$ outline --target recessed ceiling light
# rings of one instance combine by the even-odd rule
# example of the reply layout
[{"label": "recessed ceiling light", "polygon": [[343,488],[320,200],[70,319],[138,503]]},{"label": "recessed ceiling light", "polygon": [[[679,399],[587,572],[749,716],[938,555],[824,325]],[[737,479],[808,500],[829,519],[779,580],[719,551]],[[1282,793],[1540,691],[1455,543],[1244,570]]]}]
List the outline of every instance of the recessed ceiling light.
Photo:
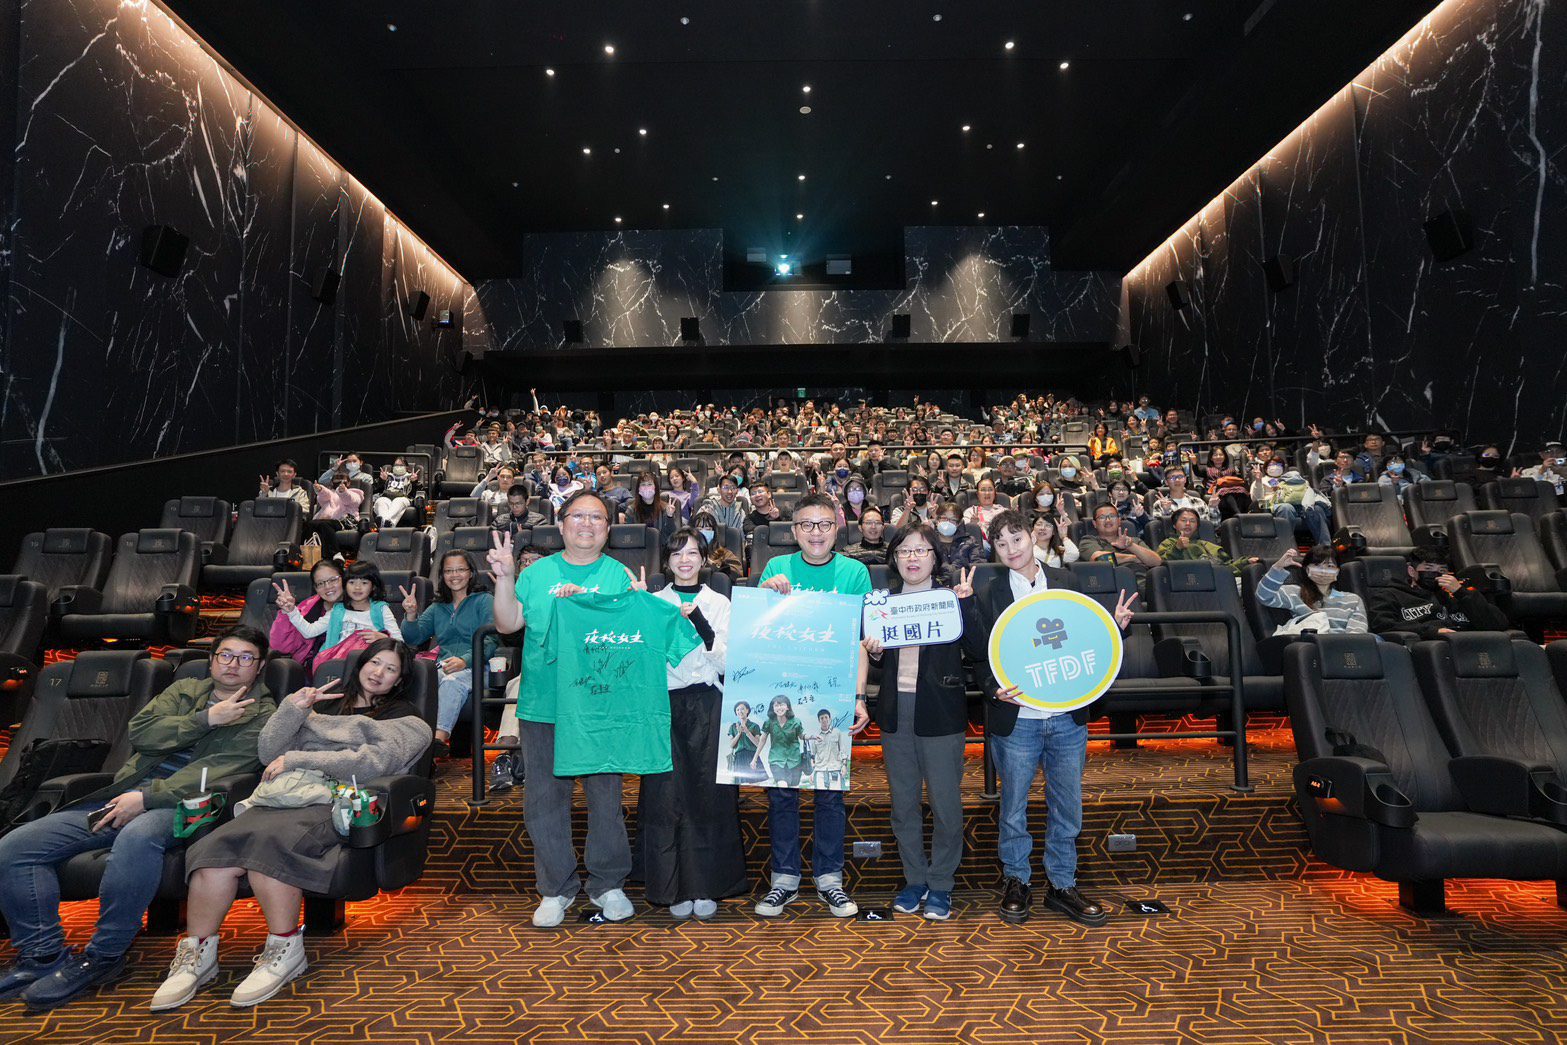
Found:
[{"label": "recessed ceiling light", "polygon": [[986,148],[987,150],[991,150],[994,148],[993,143],[987,143]]},{"label": "recessed ceiling light", "polygon": [[884,175],[885,180],[892,180],[892,176],[889,172],[889,174]]},{"label": "recessed ceiling light", "polygon": [[621,148],[619,147],[615,147],[613,151],[617,155],[621,153]]},{"label": "recessed ceiling light", "polygon": [[797,176],[797,180],[803,182],[806,178],[806,174],[802,173]]},{"label": "recessed ceiling light", "polygon": [[977,213],[977,218],[981,220],[985,218],[985,212],[981,211]]},{"label": "recessed ceiling light", "polygon": [[622,218],[619,216],[615,216],[613,220],[618,224],[622,223]]},{"label": "recessed ceiling light", "polygon": [[718,182],[719,180],[718,176],[713,176],[712,179],[713,182]]},{"label": "recessed ceiling light", "polygon": [[513,188],[519,187],[520,182],[516,181],[511,182]]},{"label": "recessed ceiling light", "polygon": [[801,213],[796,213],[796,220],[803,220],[805,214]]},{"label": "recessed ceiling light", "polygon": [[1062,71],[1067,71],[1070,67],[1070,62],[1067,60],[1062,60],[1059,64],[1058,68]]},{"label": "recessed ceiling light", "polygon": [[552,67],[548,67],[544,70],[546,77],[553,77],[556,75],[556,71]]},{"label": "recessed ceiling light", "polygon": [[591,147],[583,146],[582,151],[583,155],[591,155]]},{"label": "recessed ceiling light", "polygon": [[661,206],[663,210],[668,211],[670,208],[670,204],[665,203]]},{"label": "recessed ceiling light", "polygon": [[680,23],[683,25],[690,25],[690,18],[687,16],[682,16],[680,19]]},{"label": "recessed ceiling light", "polygon": [[1016,143],[1016,147],[1019,151],[1025,148],[1025,143],[1020,141],[1020,142]]},{"label": "recessed ceiling light", "polygon": [[799,109],[800,114],[809,115],[812,111],[812,107],[808,105],[802,105]]},{"label": "recessed ceiling light", "polygon": [[645,128],[639,128],[638,132],[639,136],[646,137],[648,133],[647,129]]},{"label": "recessed ceiling light", "polygon": [[961,126],[962,132],[967,133],[971,131],[971,125],[966,123]]},{"label": "recessed ceiling light", "polygon": [[1004,49],[1007,51],[1011,51],[1015,49],[1015,42],[1011,40],[1007,40],[1004,45]]},{"label": "recessed ceiling light", "polygon": [[615,48],[613,44],[605,44],[603,48],[605,54],[612,57],[615,53]]},{"label": "recessed ceiling light", "polygon": [[939,205],[939,201],[933,198],[930,202],[930,206],[934,207]]},{"label": "recessed ceiling light", "polygon": [[396,32],[398,29],[397,25],[393,23],[387,23],[386,26],[387,30],[391,32]]},{"label": "recessed ceiling light", "polygon": [[932,20],[935,22],[939,22],[943,20],[943,15],[939,13],[932,14]]},{"label": "recessed ceiling light", "polygon": [[1057,181],[1061,181],[1064,179],[1064,175],[1059,174],[1055,176]]},{"label": "recessed ceiling light", "polygon": [[1195,15],[1191,12],[1187,12],[1182,15],[1182,20],[1188,22],[1192,20]]},{"label": "recessed ceiling light", "polygon": [[804,84],[802,87],[802,92],[806,94],[810,94],[812,89],[810,84]]}]

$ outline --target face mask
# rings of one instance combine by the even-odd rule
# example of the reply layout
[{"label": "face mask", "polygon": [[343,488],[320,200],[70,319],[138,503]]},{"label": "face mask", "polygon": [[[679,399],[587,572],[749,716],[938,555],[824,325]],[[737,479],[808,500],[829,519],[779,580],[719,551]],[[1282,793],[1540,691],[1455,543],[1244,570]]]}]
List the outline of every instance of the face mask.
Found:
[{"label": "face mask", "polygon": [[1257,431],[1259,432],[1263,430],[1264,426],[1264,422],[1254,422],[1252,426],[1253,431]]},{"label": "face mask", "polygon": [[1438,573],[1427,571],[1421,571],[1417,574],[1416,585],[1422,589],[1434,591],[1439,587],[1437,581]]},{"label": "face mask", "polygon": [[1124,477],[1124,473],[1121,468],[1107,470],[1106,475],[1107,479],[1116,480]]},{"label": "face mask", "polygon": [[715,534],[714,530],[707,528],[703,528],[698,531],[704,539],[704,540],[710,544],[714,540]]},{"label": "face mask", "polygon": [[392,469],[392,474],[400,477],[406,475],[408,471],[407,466],[398,465],[394,465]]},{"label": "face mask", "polygon": [[656,488],[651,486],[640,486],[638,492],[642,499],[647,502],[651,502],[654,498],[656,492]]},{"label": "face mask", "polygon": [[1054,495],[1051,493],[1041,493],[1036,498],[1036,502],[1039,507],[1050,507],[1054,502]]},{"label": "face mask", "polygon": [[350,462],[345,465],[345,470],[350,476],[357,475],[360,469],[360,465]]},{"label": "face mask", "polygon": [[836,477],[841,480],[846,479],[850,473],[849,469],[845,468],[838,468],[835,472]]},{"label": "face mask", "polygon": [[1074,479],[1078,473],[1077,468],[1068,467],[1061,469],[1060,473],[1061,477],[1068,480]]},{"label": "face mask", "polygon": [[1282,466],[1274,465],[1269,465],[1266,470],[1268,475],[1275,477],[1282,476],[1283,472]]},{"label": "face mask", "polygon": [[1487,464],[1494,464],[1499,460],[1498,456],[1488,454],[1482,456],[1481,461]]},{"label": "face mask", "polygon": [[864,491],[857,489],[852,489],[848,492],[847,497],[850,503],[856,505],[863,503],[865,496]]},{"label": "face mask", "polygon": [[1399,475],[1403,473],[1405,469],[1405,465],[1401,462],[1396,462],[1388,464],[1388,471],[1394,475]]},{"label": "face mask", "polygon": [[1325,565],[1314,565],[1307,568],[1306,573],[1309,578],[1320,587],[1325,587],[1333,583],[1340,572],[1336,567]]},{"label": "face mask", "polygon": [[563,488],[567,487],[570,483],[570,478],[567,476],[562,476],[556,480],[558,487]]},{"label": "face mask", "polygon": [[945,537],[951,537],[957,532],[958,526],[955,522],[948,520],[942,520],[937,525],[937,530],[939,534]]},{"label": "face mask", "polygon": [[917,493],[913,495],[914,504],[923,506],[927,502],[928,494],[922,493]]}]

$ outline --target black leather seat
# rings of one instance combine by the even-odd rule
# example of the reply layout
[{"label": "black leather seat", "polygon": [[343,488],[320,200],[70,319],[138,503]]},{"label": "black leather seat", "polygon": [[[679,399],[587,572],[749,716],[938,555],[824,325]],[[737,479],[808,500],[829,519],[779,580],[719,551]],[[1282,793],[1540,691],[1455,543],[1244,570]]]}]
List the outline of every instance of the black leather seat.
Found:
[{"label": "black leather seat", "polygon": [[281,561],[297,561],[304,522],[298,504],[291,498],[270,497],[244,501],[240,504],[237,519],[230,537],[226,554],[220,562],[216,555],[202,570],[202,583],[211,588],[243,588],[258,578],[270,576]]},{"label": "black leather seat", "polygon": [[658,570],[662,563],[662,551],[658,530],[653,527],[630,524],[611,525],[604,553],[627,567],[634,576],[641,576],[643,571],[650,576]]},{"label": "black leather seat", "polygon": [[[1408,560],[1397,556],[1365,556],[1343,563],[1337,585],[1341,589],[1359,596],[1369,609],[1373,590],[1408,582]],[[1414,632],[1383,632],[1383,638],[1412,645],[1419,640]]]},{"label": "black leather seat", "polygon": [[[446,553],[453,550],[466,551],[489,580],[493,583],[493,576],[486,566],[487,555],[493,546],[493,531],[489,527],[469,526],[455,529],[440,537],[426,572],[432,583],[437,582],[440,563]],[[512,544],[514,556],[532,542],[532,531],[524,530],[514,536]]]},{"label": "black leather seat", "polygon": [[49,617],[49,609],[46,592],[42,585],[15,575],[0,576],[0,730],[18,722],[24,717],[33,693],[41,642]]},{"label": "black leather seat", "polygon": [[[1145,713],[1181,714],[1228,709],[1230,696],[1209,695],[1211,688],[1187,675],[1161,675],[1155,652],[1155,639],[1150,625],[1134,622],[1124,636],[1121,669],[1110,688],[1093,707],[1095,716],[1109,715],[1117,732],[1135,732],[1135,715]],[[1136,576],[1129,568],[1102,562],[1075,562],[1068,567],[1076,590],[1091,598],[1112,614],[1122,594],[1138,592]],[[1133,609],[1144,609],[1139,602]]]},{"label": "black leather seat", "polygon": [[[711,588],[714,592],[727,598],[731,597],[733,585],[728,575],[720,572],[715,572],[704,566],[699,572],[701,582]],[[673,579],[661,572],[650,575],[648,582],[649,591],[658,592],[671,583]]]},{"label": "black leather seat", "polygon": [[1484,564],[1494,564],[1511,585],[1512,593],[1498,598],[1498,604],[1514,622],[1567,616],[1567,592],[1562,585],[1562,576],[1549,562],[1527,515],[1496,510],[1482,510],[1455,517],[1451,527],[1453,565],[1459,569]]},{"label": "black leather seat", "polygon": [[446,455],[442,478],[431,485],[436,498],[466,497],[484,474],[478,446],[460,445],[451,448]]},{"label": "black leather seat", "polygon": [[1413,538],[1405,522],[1402,508],[1392,487],[1378,483],[1355,483],[1333,490],[1332,497],[1335,528],[1360,532],[1367,542],[1366,555],[1409,555],[1414,549]]},{"label": "black leather seat", "polygon": [[1409,649],[1368,636],[1325,636],[1292,644],[1285,652],[1286,699],[1300,762],[1293,771],[1296,793],[1315,855],[1332,865],[1399,883],[1400,904],[1416,912],[1444,909],[1444,885],[1447,878],[1489,878],[1567,881],[1567,832],[1548,825],[1473,811],[1491,805],[1500,783],[1455,762],[1438,731],[1414,673]]},{"label": "black leather seat", "polygon": [[146,529],[120,537],[108,576],[101,590],[85,587],[65,588],[56,602],[59,635],[67,641],[121,641],[182,645],[194,635],[200,609],[195,588],[200,567],[200,552],[196,537],[188,532],[164,529]]},{"label": "black leather seat", "polygon": [[872,498],[876,504],[886,506],[901,505],[905,492],[908,488],[910,476],[906,470],[886,469],[876,474],[872,480]]},{"label": "black leather seat", "polygon": [[1478,509],[1473,489],[1468,483],[1437,479],[1415,483],[1406,491],[1406,507],[1409,524],[1417,544],[1426,545],[1439,544],[1449,538],[1448,528],[1451,517]]},{"label": "black leather seat", "polygon": [[[1165,539],[1177,536],[1172,520],[1163,519],[1156,517],[1150,517],[1143,535],[1144,543],[1151,548],[1157,548]],[[1202,540],[1220,544],[1219,534],[1210,519],[1204,515],[1200,518],[1196,538]]]},{"label": "black leather seat", "polygon": [[1289,521],[1264,513],[1245,513],[1223,520],[1218,527],[1218,542],[1236,561],[1256,557],[1269,566],[1287,551],[1297,547],[1293,529]]},{"label": "black leather seat", "polygon": [[212,561],[216,556],[221,562],[227,551],[226,546],[233,520],[233,508],[231,502],[210,496],[187,496],[169,500],[165,503],[159,525],[162,528],[181,529],[195,534],[202,546],[203,562]]},{"label": "black leather seat", "polygon": [[531,544],[545,554],[552,554],[564,549],[564,538],[559,525],[535,526],[531,533]]},{"label": "black leather seat", "polygon": [[1558,570],[1567,569],[1567,512],[1557,511],[1548,514],[1537,521],[1538,536],[1549,561]]},{"label": "black leather seat", "polygon": [[787,522],[770,522],[765,527],[759,526],[753,530],[750,566],[748,576],[759,580],[768,561],[775,556],[792,554],[800,549],[791,523]]},{"label": "black leather seat", "polygon": [[381,573],[386,594],[386,604],[400,625],[404,619],[401,589],[408,588],[415,596],[421,614],[433,600],[435,588],[431,581],[424,576],[407,571],[383,571]]},{"label": "black leather seat", "polygon": [[1560,510],[1561,506],[1552,484],[1542,480],[1527,478],[1505,478],[1483,484],[1479,492],[1481,508],[1525,515],[1531,519],[1531,525],[1548,514]]},{"label": "black leather seat", "polygon": [[383,571],[410,571],[423,574],[428,570],[429,543],[422,531],[410,528],[386,528],[367,534],[360,543],[357,558],[374,564]]},{"label": "black leather seat", "polygon": [[481,500],[464,496],[438,502],[435,511],[434,525],[437,542],[446,534],[460,527],[488,527],[489,511]]},{"label": "black leather seat", "polygon": [[[268,634],[278,614],[274,584],[283,584],[287,586],[297,602],[302,602],[315,594],[310,572],[280,572],[251,582],[247,589],[239,624],[257,629],[264,635]],[[197,639],[198,644],[209,640]]]},{"label": "black leather seat", "polygon": [[763,481],[774,491],[790,491],[799,492],[804,490],[804,482],[802,472],[773,472],[764,476]]},{"label": "black leather seat", "polygon": [[172,667],[140,650],[82,652],[73,660],[50,664],[39,673],[37,692],[0,765],[0,788],[11,783],[29,747],[36,741],[59,740],[99,741],[110,746],[100,772],[80,773],[45,781],[25,819],[34,819],[92,793],[106,784],[132,751],[126,728],[129,719],[172,681]]},{"label": "black leather seat", "polygon": [[79,586],[99,588],[107,576],[113,552],[113,540],[106,534],[85,528],[52,528],[41,532],[30,533],[24,538],[16,561],[9,574],[24,577],[42,585],[51,604],[57,599],[62,588]]},{"label": "black leather seat", "polygon": [[[1276,710],[1283,708],[1283,685],[1280,676],[1265,673],[1251,624],[1241,607],[1233,575],[1226,569],[1206,560],[1169,562],[1148,571],[1146,586],[1150,608],[1159,612],[1184,611],[1216,611],[1235,617],[1240,625],[1240,663],[1243,674],[1244,705],[1248,711],[1263,709]],[[1155,628],[1155,639],[1176,639],[1186,646],[1193,644],[1207,657],[1216,682],[1224,682],[1229,663],[1228,634],[1223,624],[1185,624]]]}]

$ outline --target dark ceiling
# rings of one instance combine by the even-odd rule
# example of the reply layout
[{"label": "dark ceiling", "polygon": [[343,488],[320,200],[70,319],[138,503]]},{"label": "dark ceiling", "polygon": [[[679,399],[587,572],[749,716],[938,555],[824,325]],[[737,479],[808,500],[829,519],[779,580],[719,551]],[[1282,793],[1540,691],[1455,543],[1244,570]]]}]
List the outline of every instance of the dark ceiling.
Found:
[{"label": "dark ceiling", "polygon": [[471,281],[519,274],[523,235],[541,231],[683,227],[724,227],[727,248],[901,254],[901,227],[914,224],[1046,224],[1054,229],[1056,267],[1127,269],[1433,7],[1434,0],[1042,0],[1016,4],[897,0],[687,0],[677,3],[411,0],[166,0],[169,6]]}]

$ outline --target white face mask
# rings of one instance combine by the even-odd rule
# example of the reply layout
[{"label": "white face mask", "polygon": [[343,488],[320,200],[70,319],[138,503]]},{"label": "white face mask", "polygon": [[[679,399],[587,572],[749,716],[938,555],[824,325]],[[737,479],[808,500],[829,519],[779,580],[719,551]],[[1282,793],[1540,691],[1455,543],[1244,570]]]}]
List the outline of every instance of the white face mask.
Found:
[{"label": "white face mask", "polygon": [[1078,473],[1076,468],[1069,467],[1061,469],[1060,474],[1062,478],[1070,480],[1075,478]]},{"label": "white face mask", "polygon": [[865,496],[864,491],[857,489],[852,489],[847,493],[847,498],[850,503],[856,505],[863,503]]},{"label": "white face mask", "polygon": [[1266,470],[1269,476],[1277,477],[1282,476],[1283,472],[1282,466],[1276,465],[1269,465]]},{"label": "white face mask", "polygon": [[656,488],[652,486],[640,486],[638,492],[642,499],[647,502],[652,502],[656,493]]},{"label": "white face mask", "polygon": [[1055,499],[1054,494],[1050,493],[1041,493],[1036,498],[1036,503],[1041,507],[1049,507],[1053,504]]},{"label": "white face mask", "polygon": [[947,537],[953,536],[957,531],[958,527],[957,523],[947,520],[943,520],[938,523],[936,528],[941,535]]},{"label": "white face mask", "polygon": [[1313,565],[1306,569],[1307,577],[1320,587],[1325,587],[1336,581],[1339,571],[1336,567],[1325,565]]},{"label": "white face mask", "polygon": [[392,469],[392,474],[400,477],[406,475],[408,471],[407,467],[402,465],[394,465]]}]

